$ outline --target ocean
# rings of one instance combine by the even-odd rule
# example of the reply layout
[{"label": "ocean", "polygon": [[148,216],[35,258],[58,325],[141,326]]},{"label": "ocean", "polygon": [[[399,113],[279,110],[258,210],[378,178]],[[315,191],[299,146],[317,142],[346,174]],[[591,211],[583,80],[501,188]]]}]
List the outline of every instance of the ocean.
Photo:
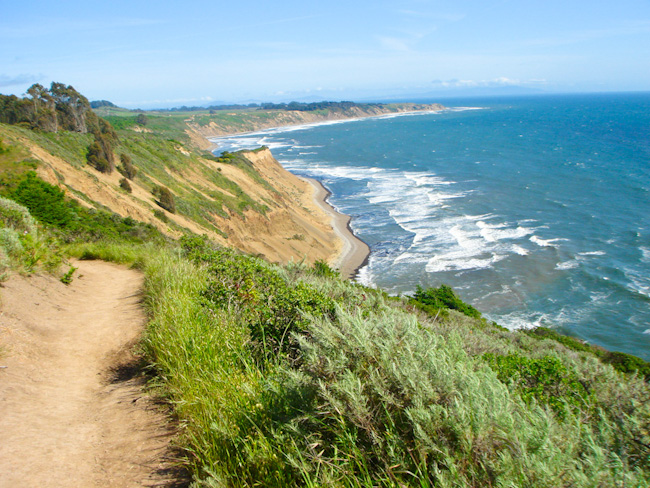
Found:
[{"label": "ocean", "polygon": [[379,287],[392,294],[412,294],[417,286],[428,287],[448,284],[489,319],[509,328],[545,326],[612,350],[627,352],[650,361],[650,94],[547,95],[531,97],[442,100],[449,109],[436,113],[401,115],[272,130],[218,139],[219,151],[268,146],[285,168],[297,174],[318,179],[333,193],[328,202],[341,212],[350,215],[353,232],[371,247],[371,255],[355,279],[366,285]]}]

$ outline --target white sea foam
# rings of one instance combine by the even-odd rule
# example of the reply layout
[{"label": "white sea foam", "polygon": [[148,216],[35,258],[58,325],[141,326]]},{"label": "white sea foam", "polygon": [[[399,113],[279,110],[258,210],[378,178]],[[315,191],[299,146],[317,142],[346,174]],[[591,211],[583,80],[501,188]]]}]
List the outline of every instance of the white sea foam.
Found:
[{"label": "white sea foam", "polygon": [[542,239],[535,235],[532,235],[529,240],[534,243],[541,247],[550,247],[559,248],[557,242],[566,241],[568,240],[563,238],[558,238],[550,239],[546,240]]},{"label": "white sea foam", "polygon": [[408,179],[414,181],[417,186],[432,185],[442,185],[444,186],[456,184],[456,182],[444,179],[444,178],[436,176],[426,173],[406,173],[404,176]]},{"label": "white sea foam", "polygon": [[[457,183],[431,173],[372,167],[344,166],[329,166],[309,163],[308,173],[325,181],[342,178],[366,182],[366,192],[355,197],[363,197],[371,205],[384,209],[395,223],[413,236],[411,246],[392,256],[387,256],[391,263],[424,264],[427,272],[448,271],[454,272],[488,268],[510,255],[526,256],[530,252],[520,241],[534,232],[534,228],[501,221],[495,214],[463,215],[448,209],[447,202],[461,200],[473,190],[457,189]],[[305,169],[305,162],[296,160],[283,162],[287,169]]]},{"label": "white sea foam", "polygon": [[624,275],[629,281],[627,288],[634,292],[645,296],[650,298],[650,279],[644,276],[639,276],[637,270],[624,270]]},{"label": "white sea foam", "polygon": [[595,291],[590,293],[590,300],[593,302],[598,302],[606,300],[609,296],[611,296],[612,292],[601,292]]},{"label": "white sea foam", "polygon": [[[371,260],[366,265],[360,268],[357,273],[356,280],[359,283],[365,286],[374,287],[373,280],[373,275],[371,271],[370,264]],[[370,260],[374,259],[371,256]]]},{"label": "white sea foam", "polygon": [[642,261],[646,262],[650,262],[650,249],[646,247],[641,246],[639,249],[641,251],[642,255]]},{"label": "white sea foam", "polygon": [[485,107],[466,107],[461,106],[457,107],[450,107],[446,110],[453,112],[458,112],[474,110],[483,110],[487,108]]},{"label": "white sea foam", "polygon": [[506,256],[496,254],[486,258],[478,258],[470,257],[471,254],[459,252],[451,252],[439,256],[435,256],[429,260],[426,266],[426,271],[431,273],[457,271],[473,270],[491,268],[495,263],[500,261],[506,257]]},{"label": "white sea foam", "polygon": [[579,265],[578,261],[574,260],[568,260],[570,261],[561,262],[556,265],[555,269],[558,270],[568,270],[573,269],[578,267]]},{"label": "white sea foam", "polygon": [[547,314],[541,313],[533,313],[522,311],[524,312],[514,312],[498,316],[492,316],[486,313],[486,317],[490,320],[494,320],[500,325],[512,330],[521,329],[529,329],[538,327],[551,325],[553,322]]},{"label": "white sea foam", "polygon": [[524,256],[529,254],[531,252],[526,249],[518,245],[514,244],[513,243],[512,248],[513,252],[519,255],[520,255]]},{"label": "white sea foam", "polygon": [[579,256],[602,256],[607,254],[603,251],[588,251],[590,252],[586,252],[578,253]]},{"label": "white sea foam", "polygon": [[476,225],[480,228],[481,235],[487,242],[495,242],[503,240],[509,240],[522,238],[533,233],[532,229],[525,227],[518,226],[515,228],[507,228],[507,225],[503,223],[491,225],[479,220]]}]

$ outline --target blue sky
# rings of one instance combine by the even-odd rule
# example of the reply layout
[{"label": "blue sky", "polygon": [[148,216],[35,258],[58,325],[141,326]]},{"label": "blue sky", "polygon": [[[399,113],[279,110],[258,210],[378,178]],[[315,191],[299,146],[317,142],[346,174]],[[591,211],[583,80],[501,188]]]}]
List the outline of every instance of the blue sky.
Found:
[{"label": "blue sky", "polygon": [[491,1],[457,0],[353,1],[349,0],[264,2],[245,0],[235,2],[192,0],[181,2],[162,1],[114,0],[109,2],[32,0],[25,2],[4,2],[0,25],[0,93],[21,95],[34,81],[47,85],[53,80],[72,85],[91,99],[106,99],[130,108],[227,102],[306,99],[349,99],[446,93],[470,89],[520,86],[550,92],[600,91],[650,91],[650,2],[646,0],[509,0]]}]

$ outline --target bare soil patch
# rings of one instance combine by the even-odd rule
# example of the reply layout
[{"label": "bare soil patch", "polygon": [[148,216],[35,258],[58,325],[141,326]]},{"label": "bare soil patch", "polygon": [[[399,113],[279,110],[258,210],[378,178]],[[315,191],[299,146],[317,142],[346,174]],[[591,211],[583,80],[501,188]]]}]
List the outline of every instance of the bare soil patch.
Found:
[{"label": "bare soil patch", "polygon": [[145,318],[140,301],[142,273],[112,264],[98,261],[84,261],[74,264],[79,268],[72,283],[68,287],[51,276],[13,277],[0,288],[0,487],[98,487],[185,486],[173,466],[170,444],[175,429],[159,404],[143,392],[143,378],[132,350],[144,327]]}]

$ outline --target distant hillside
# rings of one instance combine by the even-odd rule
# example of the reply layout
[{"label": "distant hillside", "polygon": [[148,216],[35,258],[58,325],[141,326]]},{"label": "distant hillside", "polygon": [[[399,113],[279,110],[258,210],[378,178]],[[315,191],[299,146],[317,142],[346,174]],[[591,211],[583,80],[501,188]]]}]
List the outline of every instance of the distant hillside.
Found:
[{"label": "distant hillside", "polygon": [[164,111],[131,111],[124,109],[106,106],[99,107],[95,112],[110,122],[116,129],[149,130],[172,135],[177,138],[184,132],[185,142],[192,141],[196,146],[207,149],[211,146],[206,138],[229,134],[248,132],[271,128],[329,121],[369,117],[416,111],[437,111],[446,108],[439,104],[394,103],[388,104],[358,104],[350,102],[321,102],[317,104],[266,104],[261,107],[222,109],[195,109]]}]

